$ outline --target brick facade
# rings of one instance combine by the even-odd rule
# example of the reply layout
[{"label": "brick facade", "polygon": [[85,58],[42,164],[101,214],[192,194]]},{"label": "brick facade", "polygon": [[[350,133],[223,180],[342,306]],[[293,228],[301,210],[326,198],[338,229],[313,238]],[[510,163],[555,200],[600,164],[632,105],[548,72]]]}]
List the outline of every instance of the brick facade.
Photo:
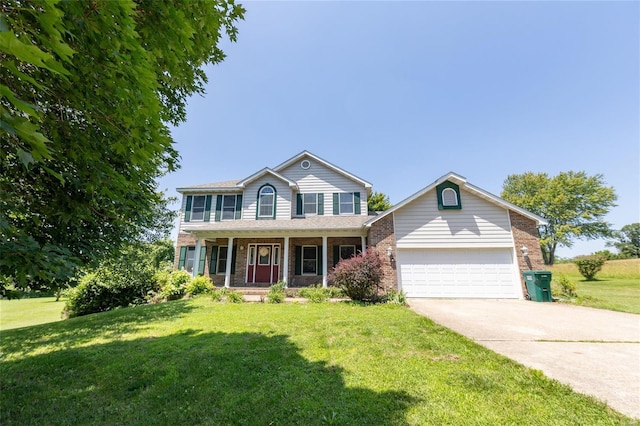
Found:
[{"label": "brick facade", "polygon": [[[540,246],[536,221],[528,218],[516,212],[510,210],[509,215],[515,247],[520,275],[520,279],[523,290],[523,294],[527,294],[524,279],[521,272],[528,270],[543,270],[545,267]],[[525,258],[521,250],[523,246],[528,248],[528,256]]]},{"label": "brick facade", "polygon": [[[390,288],[398,290],[398,285],[396,265],[395,259],[397,254],[396,249],[396,244],[395,240],[393,214],[388,215],[373,223],[369,232],[369,246],[379,254],[383,260],[383,269],[384,275],[382,284],[385,289]],[[390,260],[387,254],[387,248],[392,247],[393,261]]]}]

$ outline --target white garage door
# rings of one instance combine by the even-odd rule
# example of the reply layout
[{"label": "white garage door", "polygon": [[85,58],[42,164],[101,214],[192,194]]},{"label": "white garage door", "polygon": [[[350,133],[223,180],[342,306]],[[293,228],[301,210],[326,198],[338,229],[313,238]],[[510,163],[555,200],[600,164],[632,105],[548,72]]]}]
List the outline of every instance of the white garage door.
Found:
[{"label": "white garage door", "polygon": [[520,282],[517,270],[513,262],[512,249],[508,248],[491,249],[398,249],[397,254],[397,261],[400,272],[400,288],[410,297],[435,297],[488,298],[520,298]]}]

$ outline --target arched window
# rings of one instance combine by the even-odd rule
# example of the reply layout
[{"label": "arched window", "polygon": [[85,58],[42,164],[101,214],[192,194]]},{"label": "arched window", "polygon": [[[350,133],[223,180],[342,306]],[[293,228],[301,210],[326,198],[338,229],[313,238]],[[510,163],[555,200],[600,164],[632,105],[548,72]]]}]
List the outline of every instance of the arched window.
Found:
[{"label": "arched window", "polygon": [[267,184],[260,189],[258,193],[258,204],[257,208],[258,218],[275,218],[275,209],[276,191],[272,186]]},{"label": "arched window", "polygon": [[447,207],[458,206],[458,198],[457,194],[455,190],[451,188],[445,188],[442,192],[442,204]]}]

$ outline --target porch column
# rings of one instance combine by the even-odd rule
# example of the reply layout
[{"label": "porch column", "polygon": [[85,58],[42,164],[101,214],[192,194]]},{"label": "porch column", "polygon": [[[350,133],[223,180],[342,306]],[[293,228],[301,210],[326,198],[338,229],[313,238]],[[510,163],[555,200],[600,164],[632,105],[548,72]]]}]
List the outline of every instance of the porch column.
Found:
[{"label": "porch column", "polygon": [[194,261],[193,265],[192,276],[195,277],[198,275],[198,271],[200,259],[201,241],[201,240],[197,238],[196,241],[194,257]]},{"label": "porch column", "polygon": [[229,276],[231,275],[233,246],[233,243],[234,237],[229,237],[228,240],[228,244],[226,264],[225,278],[225,282],[224,287],[229,288],[230,286],[230,281],[231,277]]},{"label": "porch column", "polygon": [[282,279],[285,285],[285,288],[288,288],[289,263],[289,237],[285,235],[284,239],[283,264],[283,274]]},{"label": "porch column", "polygon": [[361,245],[363,254],[365,252],[367,247],[366,246],[366,236],[361,236]]},{"label": "porch column", "polygon": [[328,287],[327,274],[328,276],[328,269],[327,248],[328,240],[326,235],[323,235],[322,238],[322,274],[323,276],[322,281],[322,285],[324,288]]}]

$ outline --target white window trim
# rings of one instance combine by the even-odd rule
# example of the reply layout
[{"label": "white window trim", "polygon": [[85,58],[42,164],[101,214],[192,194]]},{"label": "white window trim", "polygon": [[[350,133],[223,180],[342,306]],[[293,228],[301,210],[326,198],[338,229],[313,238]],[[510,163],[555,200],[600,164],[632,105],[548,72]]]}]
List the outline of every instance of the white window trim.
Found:
[{"label": "white window trim", "polygon": [[[191,202],[190,221],[195,222],[204,221],[204,219],[206,211],[206,195],[193,195],[192,198]],[[194,215],[195,199],[200,197],[203,199],[202,212],[202,218],[200,219],[194,219]]]},{"label": "white window trim", "polygon": [[[228,221],[235,220],[236,211],[237,199],[237,194],[223,194],[222,197],[222,204],[220,207],[220,220],[223,221]],[[234,205],[233,216],[232,218],[224,218],[224,214],[225,212],[224,208],[225,204],[225,197],[233,197],[234,200],[233,207]]]},{"label": "white window trim", "polygon": [[[258,196],[257,208],[258,212],[258,217],[265,218],[270,218],[274,217],[276,201],[276,192],[274,188],[270,185],[266,185],[260,189]],[[271,190],[270,194],[272,198],[271,210],[269,214],[261,214],[262,206],[262,200],[263,192],[267,189]]]},{"label": "white window trim", "polygon": [[[341,193],[338,197],[338,206],[339,214],[342,215],[354,215],[355,213],[355,200],[354,193],[352,192],[350,193]],[[350,212],[342,212],[342,205],[341,198],[343,194],[347,194],[351,195],[351,201],[352,211]]]},{"label": "white window trim", "polygon": [[[442,200],[442,205],[448,207],[452,207],[457,206],[459,205],[459,201],[458,194],[456,190],[452,188],[446,188],[444,189],[443,189],[441,194]],[[450,192],[453,193],[455,199],[455,203],[448,203],[446,199],[445,194]]]},{"label": "white window trim", "polygon": [[[318,194],[316,193],[305,193],[301,194],[303,198],[302,201],[302,215],[305,216],[314,216],[318,214]],[[314,195],[315,197],[314,203],[313,203],[315,207],[315,212],[311,213],[307,213],[305,208],[306,202],[306,196],[308,195]]]},{"label": "white window trim", "polygon": [[[306,276],[313,276],[317,275],[318,252],[318,247],[313,245],[303,245],[302,248],[301,253],[302,259],[300,260],[301,264],[300,263],[301,271],[301,275]],[[315,251],[315,271],[313,272],[304,272],[304,264],[305,258],[304,256],[305,252],[305,248],[313,248]],[[308,259],[306,260],[310,260],[312,259]]]}]

